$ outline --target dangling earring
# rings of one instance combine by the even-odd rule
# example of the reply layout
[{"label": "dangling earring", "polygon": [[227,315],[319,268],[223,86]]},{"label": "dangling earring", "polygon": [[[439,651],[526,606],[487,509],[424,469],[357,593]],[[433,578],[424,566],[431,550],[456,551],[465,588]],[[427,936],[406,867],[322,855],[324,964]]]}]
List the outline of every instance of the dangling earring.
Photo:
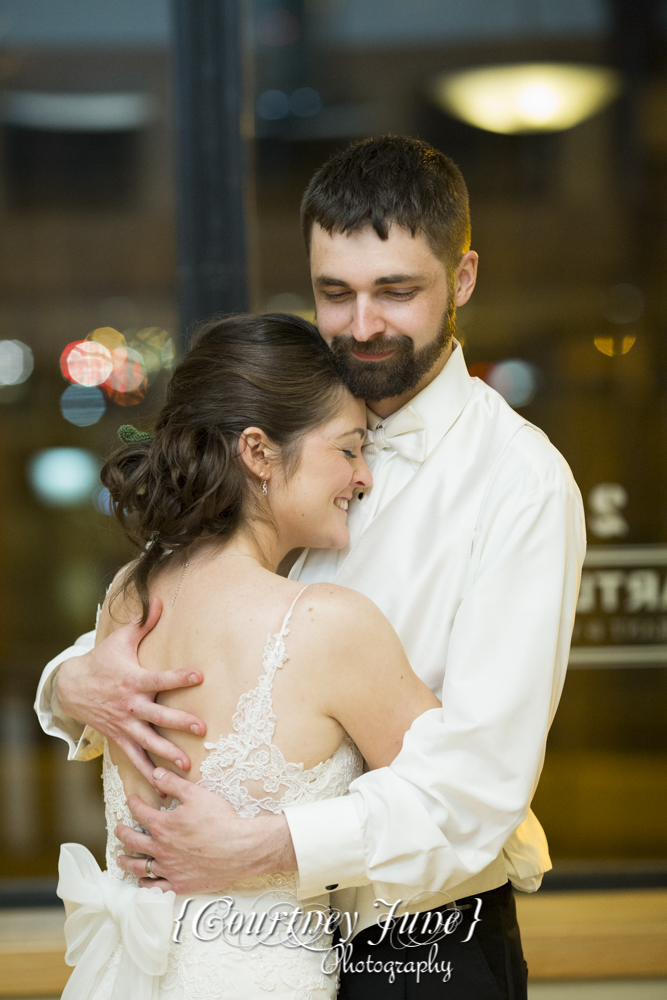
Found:
[{"label": "dangling earring", "polygon": [[268,496],[268,490],[267,483],[265,479],[263,479],[262,486],[262,493],[264,497]]}]

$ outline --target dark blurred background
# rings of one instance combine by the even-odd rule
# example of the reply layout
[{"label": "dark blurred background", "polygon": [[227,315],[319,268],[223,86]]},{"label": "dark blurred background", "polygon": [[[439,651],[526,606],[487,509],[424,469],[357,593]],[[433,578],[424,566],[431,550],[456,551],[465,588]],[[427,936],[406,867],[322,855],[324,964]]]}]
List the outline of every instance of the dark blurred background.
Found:
[{"label": "dark blurred background", "polygon": [[[472,302],[459,311],[459,333],[472,373],[490,382],[563,451],[587,502],[590,552],[569,673],[533,807],[547,830],[557,874],[658,884],[667,871],[666,721],[667,715],[667,228],[667,3],[646,0],[257,0],[243,6],[238,42],[243,72],[242,119],[246,234],[238,238],[238,266],[248,265],[248,304],[254,311],[293,311],[312,318],[313,303],[298,223],[299,196],[313,171],[327,156],[356,139],[387,132],[418,136],[447,153],[462,167],[472,196],[473,248],[480,253],[480,278]],[[128,557],[110,520],[97,472],[122,422],[148,429],[190,321],[205,316],[179,315],[175,164],[180,153],[173,121],[174,66],[170,5],[160,0],[0,0],[0,683],[0,893],[55,875],[59,842],[81,840],[100,854],[105,837],[98,764],[67,764],[64,744],[41,734],[31,707],[40,672],[49,659],[94,624],[95,610],[115,570]]]}]

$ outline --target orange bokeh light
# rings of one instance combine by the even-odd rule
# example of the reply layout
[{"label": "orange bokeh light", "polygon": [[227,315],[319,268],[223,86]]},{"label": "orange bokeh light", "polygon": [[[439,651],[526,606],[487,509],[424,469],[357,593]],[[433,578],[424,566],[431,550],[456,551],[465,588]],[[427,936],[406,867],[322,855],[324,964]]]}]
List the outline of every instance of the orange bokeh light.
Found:
[{"label": "orange bokeh light", "polygon": [[143,359],[139,352],[127,347],[118,347],[112,353],[113,369],[105,383],[105,387],[116,393],[124,393],[133,392],[138,389],[144,382],[146,375]]},{"label": "orange bokeh light", "polygon": [[110,327],[105,327],[96,329],[89,334],[87,339],[103,345],[111,352],[125,344],[125,338],[123,334],[115,329]]}]

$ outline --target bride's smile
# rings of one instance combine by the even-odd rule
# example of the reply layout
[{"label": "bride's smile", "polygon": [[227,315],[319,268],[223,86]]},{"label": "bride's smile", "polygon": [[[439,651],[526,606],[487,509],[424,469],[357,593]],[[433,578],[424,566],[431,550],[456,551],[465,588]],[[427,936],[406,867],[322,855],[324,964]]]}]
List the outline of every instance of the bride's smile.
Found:
[{"label": "bride's smile", "polygon": [[343,548],[350,542],[347,518],[349,505],[356,490],[370,488],[373,479],[360,450],[366,433],[364,402],[353,399],[346,391],[339,411],[330,421],[306,434],[302,440],[299,464],[294,472],[282,465],[275,473],[271,472],[266,497],[281,545],[280,558],[294,547]]}]

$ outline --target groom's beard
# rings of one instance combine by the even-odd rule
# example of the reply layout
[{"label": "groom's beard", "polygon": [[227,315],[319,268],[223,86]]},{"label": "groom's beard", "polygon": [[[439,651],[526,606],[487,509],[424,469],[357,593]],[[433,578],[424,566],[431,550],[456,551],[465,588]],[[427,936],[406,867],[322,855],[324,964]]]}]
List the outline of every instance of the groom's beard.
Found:
[{"label": "groom's beard", "polygon": [[[417,351],[411,338],[405,335],[377,338],[367,342],[360,342],[349,336],[340,335],[334,338],[330,346],[348,388],[354,396],[372,402],[399,396],[414,389],[435,364],[449,345],[455,331],[455,306],[450,302],[437,335],[429,344]],[[353,356],[352,352],[376,354],[391,350],[395,351],[388,360],[377,362],[363,361]]]}]

